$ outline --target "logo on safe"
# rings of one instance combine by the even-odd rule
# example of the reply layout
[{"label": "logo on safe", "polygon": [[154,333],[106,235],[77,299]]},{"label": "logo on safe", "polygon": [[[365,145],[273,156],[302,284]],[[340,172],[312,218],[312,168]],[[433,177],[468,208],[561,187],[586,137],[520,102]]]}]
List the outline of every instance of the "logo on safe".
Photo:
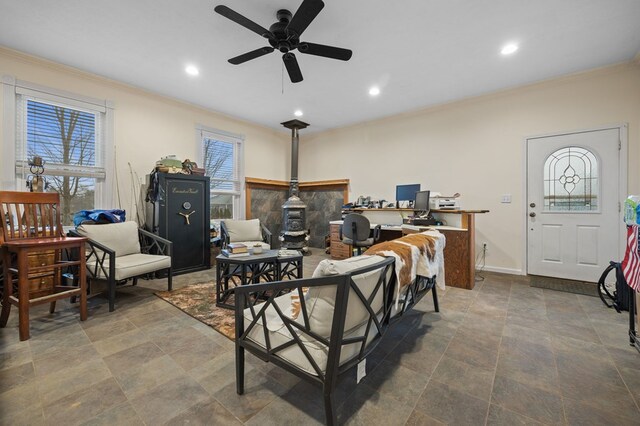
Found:
[{"label": "logo on safe", "polygon": [[181,194],[197,194],[199,191],[199,189],[193,188],[180,189],[175,187],[172,188],[172,193]]}]

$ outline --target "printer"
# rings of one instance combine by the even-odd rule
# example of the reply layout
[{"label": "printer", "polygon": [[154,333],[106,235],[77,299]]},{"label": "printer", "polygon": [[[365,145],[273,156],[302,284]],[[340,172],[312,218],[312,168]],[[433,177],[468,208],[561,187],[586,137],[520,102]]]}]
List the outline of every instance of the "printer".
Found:
[{"label": "printer", "polygon": [[444,196],[437,192],[432,192],[430,196],[430,209],[441,210],[456,210],[460,209],[460,205],[458,199],[458,197],[461,195],[457,193],[452,196]]}]

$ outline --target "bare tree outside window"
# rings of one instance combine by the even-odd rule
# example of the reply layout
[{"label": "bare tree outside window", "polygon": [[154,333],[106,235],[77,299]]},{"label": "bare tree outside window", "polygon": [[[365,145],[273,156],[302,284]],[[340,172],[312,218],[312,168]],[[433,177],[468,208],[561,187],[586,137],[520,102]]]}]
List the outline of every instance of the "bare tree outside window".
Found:
[{"label": "bare tree outside window", "polygon": [[96,120],[94,114],[69,108],[28,100],[27,105],[27,151],[29,159],[36,155],[45,159],[45,174],[49,185],[48,191],[59,192],[61,200],[61,217],[64,225],[71,225],[73,221],[73,216],[76,211],[94,208],[95,186],[95,178],[83,172],[86,168],[95,168],[96,142]]},{"label": "bare tree outside window", "polygon": [[234,193],[237,192],[237,172],[235,168],[234,144],[205,137],[203,138],[204,150],[204,167],[206,171],[206,175],[210,177],[210,188],[211,197],[210,219],[226,219],[233,218],[233,205]]}]

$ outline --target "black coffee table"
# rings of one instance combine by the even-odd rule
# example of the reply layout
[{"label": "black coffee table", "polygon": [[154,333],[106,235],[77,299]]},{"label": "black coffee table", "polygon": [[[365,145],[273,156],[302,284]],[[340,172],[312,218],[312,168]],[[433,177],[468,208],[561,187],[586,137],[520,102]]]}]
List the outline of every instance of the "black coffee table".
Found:
[{"label": "black coffee table", "polygon": [[229,257],[221,254],[216,257],[216,306],[234,309],[234,305],[226,302],[236,286],[262,282],[270,282],[282,280],[283,278],[296,279],[303,277],[302,260],[302,254],[291,256],[278,256],[278,250],[267,250],[260,254],[251,254],[247,256]]}]

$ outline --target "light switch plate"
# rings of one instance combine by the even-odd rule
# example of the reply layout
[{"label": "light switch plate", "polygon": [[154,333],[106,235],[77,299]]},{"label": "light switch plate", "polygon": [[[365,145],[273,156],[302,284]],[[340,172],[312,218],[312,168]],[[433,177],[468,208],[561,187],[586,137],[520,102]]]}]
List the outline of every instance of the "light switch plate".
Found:
[{"label": "light switch plate", "polygon": [[503,194],[502,197],[501,202],[504,203],[511,203],[512,200],[511,195],[512,194]]}]

